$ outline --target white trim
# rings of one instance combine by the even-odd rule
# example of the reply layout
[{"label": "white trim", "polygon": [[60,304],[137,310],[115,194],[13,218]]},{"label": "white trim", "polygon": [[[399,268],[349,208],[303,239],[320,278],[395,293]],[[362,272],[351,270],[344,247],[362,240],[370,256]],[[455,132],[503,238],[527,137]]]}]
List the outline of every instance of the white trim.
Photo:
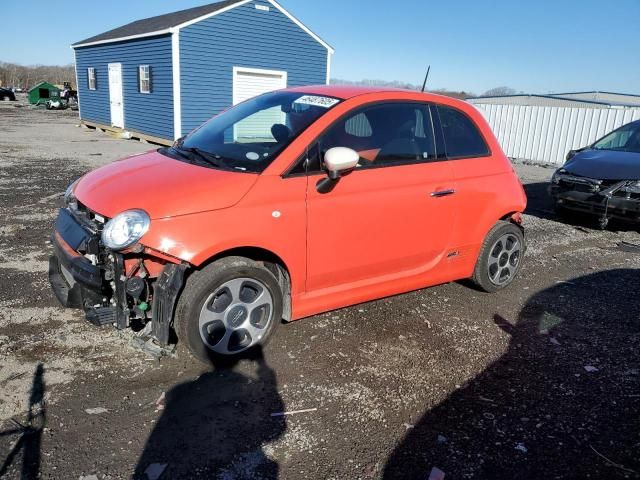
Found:
[{"label": "white trim", "polygon": [[287,11],[274,0],[265,0],[270,3],[297,25],[308,34],[327,49],[332,55],[336,51],[328,44],[324,41],[301,22],[291,14]]},{"label": "white trim", "polygon": [[72,49],[83,47],[98,45],[112,43],[130,40],[149,37],[157,36],[165,34],[171,33],[171,29],[165,29],[157,31],[117,38],[91,42],[80,44],[75,45],[71,45]]},{"label": "white trim", "polygon": [[331,76],[331,65],[333,53],[331,51],[327,51],[327,57],[326,78],[326,84],[328,85],[330,84]]},{"label": "white trim", "polygon": [[174,123],[174,138],[175,140],[179,139],[182,135],[181,110],[181,81],[179,31],[177,29],[172,32],[172,66],[173,88],[173,101]]},{"label": "white trim", "polygon": [[236,84],[237,77],[239,73],[251,73],[267,75],[278,76],[284,80],[285,88],[288,86],[288,75],[287,71],[274,70],[253,68],[234,66],[233,68],[232,89],[232,105],[236,105],[238,103],[236,94],[237,94],[235,86]]},{"label": "white trim", "polygon": [[[235,8],[246,4],[254,0],[242,0],[237,3],[216,11],[166,29],[135,35],[85,43],[70,46],[74,49],[84,47],[119,42],[136,39],[157,36],[170,33],[174,33],[175,31],[212,17],[218,15]],[[281,6],[274,0],[264,0],[270,3],[283,14],[324,47],[332,54],[336,51],[327,43]]]},{"label": "white trim", "polygon": [[173,28],[181,29],[204,20],[218,15],[235,8],[250,2],[251,0],[244,0],[232,5],[231,5],[219,10],[204,15],[183,23],[177,25]]},{"label": "white trim", "polygon": [[79,118],[82,119],[81,109],[80,104],[80,89],[79,85],[78,72],[77,55],[75,50],[73,50],[74,54],[74,66],[75,70],[76,90],[77,94],[78,114]]}]

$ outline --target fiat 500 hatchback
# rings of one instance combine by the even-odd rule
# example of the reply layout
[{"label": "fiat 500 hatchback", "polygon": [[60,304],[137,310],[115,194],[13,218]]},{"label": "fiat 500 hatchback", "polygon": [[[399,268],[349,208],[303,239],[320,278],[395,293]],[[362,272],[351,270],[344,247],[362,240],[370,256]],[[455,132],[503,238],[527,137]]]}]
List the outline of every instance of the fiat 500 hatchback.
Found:
[{"label": "fiat 500 hatchback", "polygon": [[84,309],[87,319],[96,325],[113,324],[118,328],[144,329],[160,345],[172,344],[175,335],[202,361],[238,355],[268,340],[277,325],[333,309],[459,279],[470,279],[481,289],[492,292],[510,285],[520,268],[525,245],[520,216],[527,202],[521,183],[482,116],[471,105],[454,99],[409,91],[320,86],[289,89],[266,94],[240,104],[215,117],[170,147],[120,160],[84,175],[69,187],[53,235],[54,253],[50,261],[50,281],[58,299],[66,306]]}]

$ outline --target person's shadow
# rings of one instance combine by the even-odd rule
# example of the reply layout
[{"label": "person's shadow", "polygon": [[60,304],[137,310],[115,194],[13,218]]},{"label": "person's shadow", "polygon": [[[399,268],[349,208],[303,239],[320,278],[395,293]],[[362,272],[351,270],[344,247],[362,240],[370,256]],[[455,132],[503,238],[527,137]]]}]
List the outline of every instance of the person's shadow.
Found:
[{"label": "person's shadow", "polygon": [[34,373],[29,398],[29,408],[25,425],[14,420],[14,427],[0,432],[0,438],[17,434],[21,435],[0,466],[0,479],[9,472],[9,468],[22,452],[22,463],[20,473],[20,480],[34,480],[40,478],[41,450],[42,434],[46,424],[46,409],[45,394],[46,388],[44,380],[44,365],[39,363]]},{"label": "person's shadow", "polygon": [[151,434],[139,459],[134,475],[136,479],[154,478],[153,471],[162,471],[161,479],[227,478],[232,479],[278,479],[278,464],[264,452],[264,445],[282,436],[286,429],[285,417],[270,415],[284,410],[283,402],[278,392],[276,374],[267,364],[261,351],[256,351],[253,356],[256,363],[256,379],[234,371],[234,365],[229,365],[204,374],[196,380],[177,385],[166,394],[164,411]]},{"label": "person's shadow", "polygon": [[388,458],[384,471],[384,479],[410,479],[427,478],[433,467],[441,468],[447,478],[528,479],[639,478],[640,472],[640,270],[618,269],[585,276],[554,286],[531,297],[521,311],[517,321],[510,321],[496,314],[493,322],[511,337],[507,351],[482,373],[425,414],[406,435]]}]

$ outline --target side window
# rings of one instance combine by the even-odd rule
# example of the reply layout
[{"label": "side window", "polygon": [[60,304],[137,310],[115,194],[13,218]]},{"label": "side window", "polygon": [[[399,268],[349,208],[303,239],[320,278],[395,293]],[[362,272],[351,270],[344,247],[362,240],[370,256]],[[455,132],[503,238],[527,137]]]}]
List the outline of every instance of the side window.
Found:
[{"label": "side window", "polygon": [[436,152],[431,117],[428,105],[416,103],[389,103],[364,108],[335,123],[323,136],[319,141],[321,154],[334,147],[348,147],[358,152],[360,156],[359,168],[377,167],[428,161],[436,158]]},{"label": "side window", "polygon": [[476,126],[470,118],[460,111],[450,107],[438,106],[438,110],[448,158],[475,157],[484,156],[489,154],[489,150],[481,134]]},{"label": "side window", "polygon": [[88,67],[87,69],[88,89],[91,90],[96,90],[96,72],[94,67]]},{"label": "side window", "polygon": [[138,68],[139,90],[140,93],[147,93],[147,94],[151,93],[151,67],[148,65],[140,65]]}]

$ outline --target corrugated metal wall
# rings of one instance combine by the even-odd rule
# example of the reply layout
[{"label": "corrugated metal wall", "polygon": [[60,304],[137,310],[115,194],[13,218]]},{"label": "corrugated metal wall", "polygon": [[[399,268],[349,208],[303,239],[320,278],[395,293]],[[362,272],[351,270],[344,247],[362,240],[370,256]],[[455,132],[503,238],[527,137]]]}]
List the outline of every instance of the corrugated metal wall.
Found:
[{"label": "corrugated metal wall", "polygon": [[613,130],[631,121],[640,119],[640,108],[580,108],[536,106],[483,104],[472,102],[484,115],[508,157],[533,161],[548,164],[562,164],[569,150],[586,146]]}]

